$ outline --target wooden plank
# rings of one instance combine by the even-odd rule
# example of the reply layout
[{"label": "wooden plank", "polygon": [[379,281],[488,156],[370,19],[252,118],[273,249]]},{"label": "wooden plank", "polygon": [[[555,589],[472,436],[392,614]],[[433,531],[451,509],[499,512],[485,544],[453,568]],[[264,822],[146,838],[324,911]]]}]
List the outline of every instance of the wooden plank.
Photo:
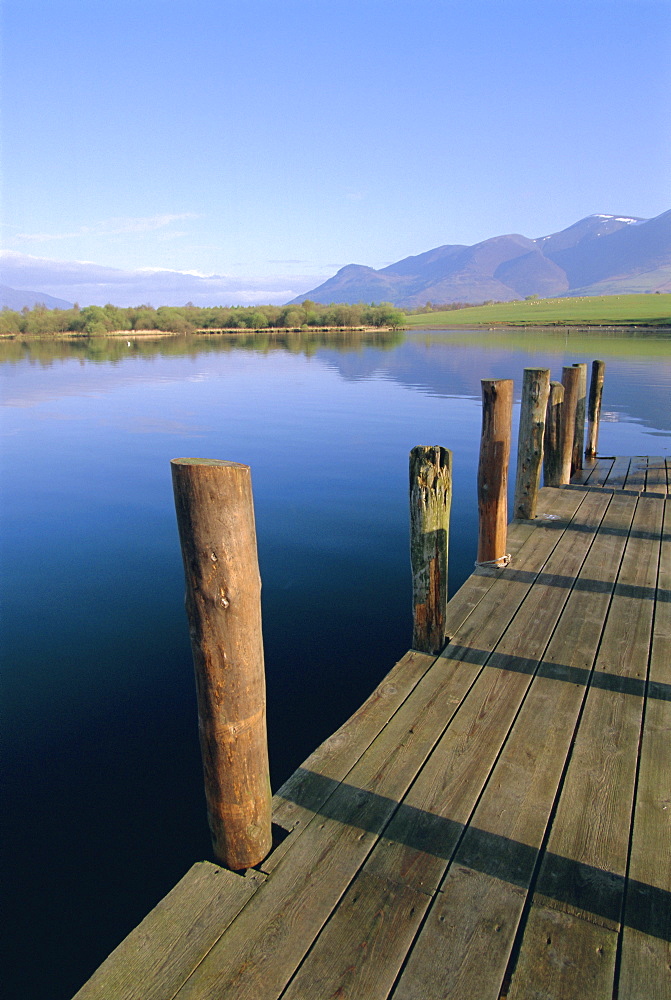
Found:
[{"label": "wooden plank", "polygon": [[[344,778],[385,726],[435,660],[432,656],[411,649],[394,667],[361,707],[331,736],[321,744],[280,788],[273,798],[273,821],[287,831],[293,831],[310,819],[328,797],[324,783],[315,783],[313,777],[315,772],[337,782]],[[291,841],[288,837],[267,860],[269,871],[290,846]]]},{"label": "wooden plank", "polygon": [[[531,679],[536,660],[541,657],[569,591],[567,586],[555,586],[555,579],[570,580],[582,561],[593,536],[586,530],[574,536],[567,532],[552,553],[544,568],[545,585],[536,584],[528,590],[515,615],[510,615],[500,607],[491,610],[489,625],[500,630],[500,636],[490,657],[486,645],[480,647],[486,665],[433,754],[385,833],[378,851],[369,860],[369,869],[387,877],[394,876],[425,891],[432,891],[438,886],[450,856],[493,765]],[[592,493],[580,509],[585,525],[597,526],[611,497]],[[454,657],[463,656],[463,648],[455,644],[464,640],[460,632],[444,655],[451,651]]]},{"label": "wooden plank", "polygon": [[264,876],[256,872],[247,878],[204,862],[194,865],[173,889],[117,947],[76,995],[75,1000],[164,1000],[172,998],[197,965],[264,880]]},{"label": "wooden plank", "polygon": [[[347,776],[346,785],[315,774],[315,783],[322,783],[326,794],[318,812],[293,841],[290,853],[281,854],[282,845],[269,859],[270,879],[261,894],[254,898],[182,989],[179,1000],[236,997],[257,1000],[277,996],[301,961],[366,857],[480,671],[488,652],[497,642],[511,614],[527,594],[532,581],[564,534],[545,524],[534,545],[522,546],[518,559],[521,568],[528,567],[528,579],[495,582],[466,621],[455,658],[439,657]],[[583,500],[577,493],[576,507]]]},{"label": "wooden plank", "polygon": [[[387,936],[395,933],[392,923],[379,930],[377,954],[362,954],[358,944],[357,909],[347,903],[353,894],[366,911],[376,912],[378,886],[391,882],[429,893],[435,888],[493,764],[531,678],[528,674],[497,668],[484,670],[459,708],[457,714],[364,866],[363,872],[373,880],[354,881],[300,969],[297,980],[306,995],[312,995],[306,986],[318,983],[325,996],[344,988],[339,977],[341,969],[356,970],[359,975],[367,968],[368,998],[387,996],[388,974],[381,969],[375,975],[369,968],[383,955],[394,952],[394,944]],[[563,583],[578,567],[591,541],[589,531],[581,531],[576,539],[567,532],[544,567],[545,586],[536,586],[523,604],[523,620],[515,635],[507,629],[502,656],[512,656],[513,646],[532,647],[536,633],[539,650],[544,648],[554,623],[547,615],[544,621],[538,612],[542,605],[554,604],[558,610],[566,600],[567,588]],[[611,497],[593,494],[580,510],[583,526],[596,528]],[[425,906],[415,905],[407,926],[419,927]],[[404,959],[403,942],[396,941],[396,970]]]},{"label": "wooden plank", "polygon": [[593,1000],[603,997],[610,1000],[616,954],[617,936],[605,927],[554,908],[533,911],[535,919],[530,921],[525,933],[523,950],[524,964],[520,972],[515,974],[506,1000],[584,1000]]},{"label": "wooden plank", "polygon": [[592,469],[591,473],[587,482],[590,487],[596,487],[603,486],[611,472],[616,459],[613,457],[599,457]]},{"label": "wooden plank", "polygon": [[666,500],[650,667],[649,685],[643,732],[631,854],[622,939],[622,952],[618,995],[621,1000],[663,1000],[671,994],[671,782],[669,735],[671,731],[671,586],[671,501]]},{"label": "wooden plank", "polygon": [[[591,618],[605,615],[635,503],[634,498],[592,494],[608,509],[603,525],[607,530],[596,535],[582,570],[599,585],[587,593],[572,591],[555,629],[530,690],[485,789],[394,995],[399,998],[473,998],[497,1000],[516,930],[557,787],[600,635],[591,626]],[[519,612],[519,631],[522,636],[529,623]],[[556,567],[561,579],[571,571],[570,564]],[[538,600],[541,604],[551,596],[538,585]],[[587,612],[586,626],[576,614],[578,608]],[[535,612],[531,605],[527,610],[532,620]],[[581,675],[584,684],[571,683]]]},{"label": "wooden plank", "polygon": [[[288,996],[309,996],[308,984],[317,984],[327,997],[344,988],[342,995],[365,995],[367,999],[387,996],[390,970],[379,969],[376,975],[371,968],[381,955],[397,954],[391,971],[396,975],[411,939],[410,930],[419,927],[429,896],[408,915],[404,940],[395,942],[388,937],[396,932],[392,922],[378,929],[376,955],[361,952],[357,909],[347,901],[351,895],[363,900],[364,912],[376,912],[379,885],[401,884],[422,894],[434,891],[514,718],[524,691],[531,681],[529,674],[486,667],[474,684],[421,773],[365,864],[363,881],[355,880],[307,957],[296,980],[303,992],[290,990]],[[368,986],[365,994],[348,993],[339,978],[342,969],[365,976]],[[596,496],[592,502],[605,508],[610,497]],[[575,558],[576,544],[567,542],[563,548]],[[526,623],[532,622],[535,610],[530,608]],[[562,591],[555,587],[558,600]]]},{"label": "wooden plank", "polygon": [[573,475],[570,482],[575,485],[587,485],[592,475],[599,467],[599,459],[584,459],[582,468],[577,470]]},{"label": "wooden plank", "polygon": [[[337,910],[337,924],[332,920],[283,995],[281,1000],[305,1000],[318,997],[357,1000],[388,996],[405,955],[412,943],[416,928],[430,901],[429,896],[392,880],[378,878],[364,872],[358,875]],[[322,947],[326,934],[329,938],[329,947]]]},{"label": "wooden plank", "polygon": [[[523,562],[526,567],[537,564],[535,549],[537,537],[535,522],[515,521],[508,528],[508,549],[512,559],[508,568],[479,567],[448,603],[446,623],[447,638],[453,637],[498,579],[509,579],[510,567],[519,568]],[[578,491],[571,493],[555,488],[543,488],[539,493],[536,520],[558,535],[567,528],[584,499],[584,495]],[[531,564],[528,560],[531,552]]]},{"label": "wooden plank", "polygon": [[348,783],[339,783],[315,774],[315,782],[322,781],[326,792],[323,804],[293,843],[289,853],[280,856],[262,894],[252,900],[180,991],[179,998],[261,1000],[279,995],[355,875],[459,703],[481,666],[460,662],[452,666],[441,664],[424,677],[348,775]]},{"label": "wooden plank", "polygon": [[623,489],[629,473],[631,463],[631,459],[626,456],[616,457],[609,473],[602,485],[612,489]]},{"label": "wooden plank", "polygon": [[630,469],[626,479],[625,488],[629,490],[633,490],[641,492],[645,489],[648,461],[647,456],[638,456],[631,459]]},{"label": "wooden plank", "polygon": [[[661,523],[661,502],[640,497],[596,661],[596,669],[610,677],[612,687],[592,685],[589,691],[558,807],[537,882],[519,958],[509,993],[510,1000],[528,998],[532,989],[541,990],[548,999],[566,995],[581,996],[585,981],[590,983],[589,996],[595,1000],[611,997],[619,916],[623,893],[643,700],[623,679],[642,682],[646,676],[652,623],[653,601],[644,597],[656,584]],[[564,912],[558,944],[556,933],[556,910]],[[551,953],[541,945],[549,937],[553,941]]]},{"label": "wooden plank", "polygon": [[655,456],[653,457],[648,457],[648,462],[646,474],[645,491],[648,492],[666,494],[666,467],[664,457]]},{"label": "wooden plank", "polygon": [[[273,818],[275,823],[294,833],[275,849],[262,865],[262,870],[270,872],[291,847],[295,838],[332,791],[332,786],[314,779],[315,773],[342,781],[434,661],[432,657],[411,650],[372,694],[366,703],[295,772],[273,798]],[[583,501],[582,495],[559,490],[544,489],[539,492],[538,519],[545,524],[548,545],[537,548],[533,524],[519,523],[513,525],[509,534],[509,544],[516,569],[533,572],[541,570],[543,559],[557,542]],[[446,625],[451,635],[464,625],[504,572],[500,570],[483,570],[473,575],[448,604]],[[471,625],[476,628],[483,617],[488,619],[500,599],[496,596],[487,603]],[[523,588],[513,597],[512,608],[523,598],[527,588]],[[491,641],[495,644],[500,634],[499,630]],[[548,517],[557,519],[545,522]]]}]

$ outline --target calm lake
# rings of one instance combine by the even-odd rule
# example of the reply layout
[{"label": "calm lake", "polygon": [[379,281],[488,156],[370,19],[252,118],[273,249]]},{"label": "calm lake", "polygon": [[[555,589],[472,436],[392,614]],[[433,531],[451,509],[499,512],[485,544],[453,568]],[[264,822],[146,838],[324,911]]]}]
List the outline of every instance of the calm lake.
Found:
[{"label": "calm lake", "polygon": [[473,568],[477,533],[476,472],[480,430],[480,378],[514,378],[518,401],[524,366],[548,367],[559,380],[562,365],[602,358],[607,362],[599,453],[668,455],[671,444],[671,332],[425,331],[387,335],[145,339],[0,344],[2,391],[2,528],[5,898],[8,929],[4,996],[9,1000],[59,1000],[70,997],[115,945],[197,860],[210,858],[197,737],[195,699],[169,463],[172,457],[194,456],[234,460],[251,465],[262,579],[271,765],[274,788],[360,704],[411,643],[407,492],[408,453],[415,444],[443,444],[454,452],[454,491],[450,553],[450,587],[453,594]]}]

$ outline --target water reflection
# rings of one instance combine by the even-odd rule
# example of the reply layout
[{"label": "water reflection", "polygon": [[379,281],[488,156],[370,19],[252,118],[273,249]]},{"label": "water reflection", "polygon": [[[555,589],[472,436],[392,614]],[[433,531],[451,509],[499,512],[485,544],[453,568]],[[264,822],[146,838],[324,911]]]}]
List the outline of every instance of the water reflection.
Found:
[{"label": "water reflection", "polygon": [[[12,913],[15,994],[24,1000],[69,997],[119,939],[196,859],[209,856],[196,732],[192,674],[183,601],[182,571],[170,488],[169,459],[190,454],[244,461],[252,466],[262,578],[272,767],[275,786],[352,711],[409,645],[411,632],[407,513],[407,455],[416,444],[443,444],[455,452],[449,587],[453,593],[474,565],[476,534],[475,472],[480,429],[480,378],[513,377],[519,393],[524,366],[547,366],[558,379],[562,365],[604,357],[606,366],[601,452],[668,454],[671,431],[669,334],[421,331],[411,334],[290,334],[14,342],[0,343],[3,442],[4,708],[7,745],[6,857],[11,858],[8,911]],[[28,951],[37,937],[41,941],[42,964]]]}]

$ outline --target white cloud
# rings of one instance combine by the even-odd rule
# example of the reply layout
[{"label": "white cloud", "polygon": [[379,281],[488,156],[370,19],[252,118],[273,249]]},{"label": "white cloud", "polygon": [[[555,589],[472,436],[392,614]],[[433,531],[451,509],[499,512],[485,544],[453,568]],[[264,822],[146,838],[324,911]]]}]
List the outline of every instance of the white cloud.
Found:
[{"label": "white cloud", "polygon": [[197,305],[283,303],[305,292],[323,280],[312,275],[279,275],[275,277],[258,278],[173,270],[163,268],[119,269],[84,261],[61,261],[8,250],[0,252],[0,267],[2,283],[16,289],[30,289],[83,305],[112,303],[121,306],[133,306],[145,303],[155,305],[184,305],[188,300]]},{"label": "white cloud", "polygon": [[31,234],[27,233],[16,233],[12,240],[27,242],[44,242],[55,241],[77,237],[82,234],[82,230],[66,233],[35,233]]},{"label": "white cloud", "polygon": [[[175,222],[198,218],[197,213],[167,213],[144,217],[116,217],[100,221],[88,226],[83,226],[74,231],[58,233],[16,233],[11,239],[15,241],[30,242],[46,242],[63,240],[88,236],[110,236],[134,233],[147,233],[165,229]],[[165,235],[171,238],[186,234],[173,232]]]}]

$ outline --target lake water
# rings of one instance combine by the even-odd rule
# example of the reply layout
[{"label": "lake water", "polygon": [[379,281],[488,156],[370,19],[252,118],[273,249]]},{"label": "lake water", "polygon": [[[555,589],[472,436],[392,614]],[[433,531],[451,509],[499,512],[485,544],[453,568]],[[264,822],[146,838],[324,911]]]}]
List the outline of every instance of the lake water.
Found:
[{"label": "lake water", "polygon": [[210,857],[200,769],[191,660],[183,602],[183,576],[173,508],[169,459],[181,456],[220,458],[251,464],[261,567],[273,788],[351,713],[411,644],[407,493],[408,451],[416,444],[443,444],[454,452],[454,493],[450,550],[450,589],[455,591],[474,566],[477,530],[476,471],[480,429],[480,378],[514,377],[518,401],[524,366],[549,367],[559,380],[562,365],[602,358],[607,362],[600,453],[668,455],[671,442],[671,333],[629,333],[419,331],[367,338],[223,338],[0,344],[2,387],[2,483],[4,818],[8,958],[4,984],[6,1000],[59,1000],[70,997],[105,956],[195,861]]}]

